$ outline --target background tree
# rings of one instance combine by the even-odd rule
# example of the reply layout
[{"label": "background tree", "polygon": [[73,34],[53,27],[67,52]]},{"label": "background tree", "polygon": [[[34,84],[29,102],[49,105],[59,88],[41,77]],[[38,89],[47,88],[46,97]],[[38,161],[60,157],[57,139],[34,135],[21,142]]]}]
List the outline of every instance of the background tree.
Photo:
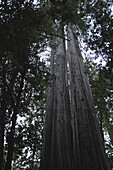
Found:
[{"label": "background tree", "polygon": [[[112,142],[112,133],[113,135],[112,128],[112,123],[113,125],[112,118],[112,112],[113,112],[111,103],[112,103],[113,98],[112,95],[112,90],[111,81],[109,80],[109,76],[107,67],[103,66],[101,65],[103,64],[97,64],[92,61],[91,61],[88,59],[86,63],[86,69],[87,67],[89,71],[86,73],[88,73],[91,86],[92,91],[95,104],[96,109],[101,131],[103,138],[106,150],[107,154],[108,152],[108,157],[111,163],[111,168],[112,166],[112,161],[113,163],[112,156],[113,145]],[[107,137],[108,136],[110,137]]]},{"label": "background tree", "polygon": [[[39,105],[43,104],[43,100],[45,99],[45,85],[47,84],[48,76],[47,69],[43,61],[41,62],[39,55],[39,52],[43,50],[47,42],[48,37],[46,35],[46,28],[41,29],[43,22],[50,27],[50,23],[46,19],[43,8],[38,9],[36,11],[32,1],[28,2],[22,1],[1,1],[1,15],[0,19],[1,19],[0,25],[1,29],[0,50],[0,61],[1,88],[1,99],[0,105],[1,109],[0,118],[0,140],[0,158],[0,169],[11,169],[11,163],[13,159],[13,151],[19,147],[22,153],[23,145],[21,149],[19,142],[16,146],[16,138],[25,139],[24,136],[28,129],[29,131],[28,125],[29,121],[26,126],[25,133],[20,133],[20,129],[23,130],[23,123],[16,122],[23,116],[25,120],[27,115],[33,112],[32,109],[39,109]],[[42,128],[40,122],[37,126],[37,123],[31,123],[30,126]],[[37,116],[38,122],[43,116]],[[40,107],[40,113],[42,112]],[[35,142],[33,148],[36,145]],[[46,43],[44,42],[46,38]],[[31,146],[29,147],[33,150]],[[38,137],[40,136],[38,133]],[[40,138],[36,140],[40,140]]]}]

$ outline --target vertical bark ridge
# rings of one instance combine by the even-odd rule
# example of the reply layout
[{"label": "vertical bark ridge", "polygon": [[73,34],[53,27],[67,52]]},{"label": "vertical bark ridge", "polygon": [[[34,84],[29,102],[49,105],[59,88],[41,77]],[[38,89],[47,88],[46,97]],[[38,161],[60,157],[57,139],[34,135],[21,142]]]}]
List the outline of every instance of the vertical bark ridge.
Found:
[{"label": "vertical bark ridge", "polygon": [[[47,102],[46,115],[44,133],[44,139],[42,151],[41,165],[40,170],[110,170],[105,155],[103,142],[100,131],[98,121],[97,121],[95,109],[89,84],[88,79],[85,73],[84,68],[83,61],[77,39],[75,37],[74,32],[72,26],[69,25],[67,33],[69,41],[68,40],[69,68],[69,80],[68,80],[67,69],[65,44],[63,38],[58,37],[53,41],[53,45],[51,59],[51,72],[54,76],[48,89]],[[58,29],[62,36],[63,34],[62,29]],[[68,81],[70,82],[70,90],[68,85]]]},{"label": "vertical bark ridge", "polygon": [[[50,162],[50,155],[53,141],[52,136],[53,138],[52,133],[52,129],[54,126],[54,120],[52,123],[53,117],[53,111],[54,95],[54,78],[53,80],[52,78],[51,83],[48,88],[47,97],[46,108],[46,112],[44,132],[43,136],[44,142],[43,140],[42,154],[41,165],[41,169],[44,170],[47,168],[49,170]],[[50,72],[52,76],[54,73],[54,61],[55,55],[54,57],[55,53],[55,48],[56,47],[52,48],[51,55],[50,68]],[[54,132],[54,129],[53,130]]]},{"label": "vertical bark ridge", "polygon": [[[53,67],[51,71],[54,74],[55,78],[53,79],[48,91],[47,100],[46,116],[44,132],[44,140],[43,144],[42,153],[41,165],[40,170],[72,170],[72,166],[71,161],[73,153],[72,149],[71,136],[70,109],[69,94],[68,86],[66,82],[67,73],[66,66],[66,55],[64,42],[63,38],[57,37],[56,40],[57,44],[55,45],[54,52],[52,49],[51,62],[51,66]],[[60,28],[61,35],[63,32],[62,33]]]},{"label": "vertical bark ridge", "polygon": [[[87,77],[85,74],[82,56],[81,55],[77,39],[75,38],[72,26],[68,25],[68,39],[71,41],[68,44],[69,58],[70,76],[71,90],[70,88],[71,94],[71,100],[72,102],[71,107],[73,120],[73,137],[75,152],[75,159],[77,170],[109,170],[108,163],[107,163],[104,151],[103,143],[97,120],[91,92]],[[76,154],[78,153],[79,157],[78,158],[78,162],[76,162],[77,158]]]}]

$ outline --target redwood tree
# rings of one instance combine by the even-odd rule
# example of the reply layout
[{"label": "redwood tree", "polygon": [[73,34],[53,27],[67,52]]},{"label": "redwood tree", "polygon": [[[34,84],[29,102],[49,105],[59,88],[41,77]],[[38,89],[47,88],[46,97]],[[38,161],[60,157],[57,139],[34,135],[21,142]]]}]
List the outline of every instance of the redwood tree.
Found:
[{"label": "redwood tree", "polygon": [[79,151],[80,167],[77,168],[83,170],[87,169],[98,170],[105,169],[109,169],[104,150],[104,147],[102,138],[101,134],[96,115],[96,113],[94,105],[90,88],[88,81],[87,75],[86,75],[83,63],[83,58],[82,58],[76,35],[74,35],[73,26],[68,26],[68,39],[70,40],[68,44],[69,57],[70,73],[70,79],[71,89],[70,87],[72,102],[72,106],[71,104],[72,109],[75,108],[72,111],[73,119],[74,125],[73,123],[73,128],[75,132],[76,135],[77,133],[77,140],[75,137],[75,147],[76,145],[76,139],[77,141],[77,146],[79,149]]},{"label": "redwood tree", "polygon": [[45,126],[44,135],[43,149],[42,151],[41,170],[57,170],[59,169],[64,170],[73,169],[73,165],[71,160],[73,159],[72,139],[71,120],[70,103],[69,98],[69,94],[67,76],[67,71],[65,46],[63,38],[58,37],[60,38],[53,39],[53,47],[51,57],[51,72],[54,76],[48,89],[47,101],[46,114]]},{"label": "redwood tree", "polygon": [[[80,50],[76,34],[74,32],[73,25],[69,24],[67,28],[67,32],[68,46],[67,50],[68,52],[68,58],[65,52],[65,44],[63,38],[56,38],[56,40],[53,40],[53,45],[51,57],[51,73],[54,74],[54,78],[51,82],[50,86],[48,90],[47,101],[46,116],[44,132],[44,140],[43,144],[42,153],[41,165],[40,170],[86,170],[108,170],[110,169],[105,155],[104,146],[96,115],[96,113],[88,80],[87,76],[84,69],[83,59]],[[61,37],[64,37],[62,32],[60,30]]]}]

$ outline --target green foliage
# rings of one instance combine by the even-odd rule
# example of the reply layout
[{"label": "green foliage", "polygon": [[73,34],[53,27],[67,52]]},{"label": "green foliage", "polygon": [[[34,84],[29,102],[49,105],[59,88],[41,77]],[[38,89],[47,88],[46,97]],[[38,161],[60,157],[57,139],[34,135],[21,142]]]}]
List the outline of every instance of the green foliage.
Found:
[{"label": "green foliage", "polygon": [[90,36],[88,36],[88,43],[91,49],[96,51],[94,52],[97,53],[97,57],[99,57],[101,54],[103,58],[107,63],[107,67],[108,66],[110,71],[112,70],[113,62],[113,43],[113,39],[111,35],[113,34],[113,28],[112,30],[113,24],[113,20],[112,5],[112,1],[110,0],[106,1],[100,0],[102,1],[97,1],[94,5],[91,12],[92,20],[92,24],[91,28],[89,32],[90,32]]},{"label": "green foliage", "polygon": [[[49,79],[49,74],[44,62],[41,62],[39,57],[37,56],[30,56],[27,65],[23,62],[23,67],[18,67],[17,63],[9,57],[2,58],[1,63],[2,63],[1,68],[1,75],[2,75],[4,71],[5,81],[5,82],[2,81],[3,85],[5,88],[7,95],[4,102],[8,104],[4,106],[6,111],[4,114],[5,114],[5,145],[4,144],[5,149],[4,152],[7,152],[7,150],[9,146],[9,138],[11,134],[11,130],[14,112],[16,112],[17,120],[15,126],[15,133],[14,142],[15,140],[14,149],[14,162],[16,161],[17,164],[20,168],[24,162],[24,166],[22,167],[26,166],[27,161],[31,159],[32,158],[31,162],[34,167],[34,163],[38,165],[40,154],[40,152],[42,140],[41,136],[42,136],[43,125],[43,121],[45,104],[47,83]],[[1,91],[4,96],[3,89],[1,86]],[[28,160],[24,159],[30,154]],[[31,156],[33,153],[33,157]],[[29,165],[30,167],[30,163],[29,161]],[[21,154],[21,159],[20,157]]]},{"label": "green foliage", "polygon": [[[46,90],[48,82],[50,76],[47,67],[40,57],[39,53],[44,50],[47,45],[49,36],[49,31],[52,30],[52,23],[48,21],[45,15],[43,8],[36,8],[31,1],[29,3],[25,1],[12,1],[5,3],[2,1],[0,5],[1,12],[0,13],[0,53],[0,95],[1,93],[0,100],[0,130],[3,131],[4,138],[3,145],[4,151],[4,156],[2,168],[6,167],[8,163],[8,155],[13,153],[13,158],[10,158],[16,169],[36,169],[39,163],[40,159],[40,154],[42,139],[43,122],[44,112],[45,103],[46,95]],[[10,167],[6,168],[10,170]]]},{"label": "green foliage", "polygon": [[[112,90],[113,92],[113,87],[111,83],[111,75],[109,74],[109,70],[107,67],[100,65],[102,64],[97,64],[90,60],[87,60],[85,64],[88,71],[88,75],[91,86],[94,101],[97,112],[97,116],[99,121],[100,129],[102,133],[102,137],[104,135],[105,148],[108,155],[109,161],[112,168],[113,166],[113,156],[112,158],[113,152],[113,136],[112,138],[113,130],[113,110],[112,105],[113,101],[113,97]],[[113,76],[113,73],[112,74]]]},{"label": "green foliage", "polygon": [[[92,35],[89,40],[90,46],[99,53],[106,54],[107,64],[107,68],[99,68],[90,65],[90,77],[91,85],[98,113],[98,117],[103,127],[107,131],[108,126],[111,128],[106,118],[107,116],[112,126],[112,109],[110,112],[112,99],[111,93],[113,84],[112,79],[112,52],[113,40],[111,35],[112,33],[112,18],[110,10],[108,9],[109,5],[108,0],[106,3],[103,1],[97,1],[93,6],[93,2],[84,0],[78,1],[69,0],[69,1],[52,0],[48,1],[43,0],[37,1],[37,4],[33,4],[33,0],[28,1],[24,0],[12,0],[14,1],[1,0],[0,3],[0,111],[0,130],[3,130],[5,140],[3,142],[4,153],[3,168],[6,165],[9,146],[14,137],[14,148],[12,162],[13,169],[38,169],[40,159],[42,140],[42,134],[45,110],[46,90],[48,82],[50,78],[49,71],[47,67],[40,57],[40,53],[50,44],[52,35],[58,35],[57,24],[60,20],[64,26],[70,22],[76,25],[76,32],[85,36],[93,17],[94,22],[92,29]],[[110,145],[106,145],[106,148],[110,148]],[[101,121],[101,112],[103,116]],[[99,90],[102,94],[98,93]],[[107,149],[111,152],[111,149]]]}]

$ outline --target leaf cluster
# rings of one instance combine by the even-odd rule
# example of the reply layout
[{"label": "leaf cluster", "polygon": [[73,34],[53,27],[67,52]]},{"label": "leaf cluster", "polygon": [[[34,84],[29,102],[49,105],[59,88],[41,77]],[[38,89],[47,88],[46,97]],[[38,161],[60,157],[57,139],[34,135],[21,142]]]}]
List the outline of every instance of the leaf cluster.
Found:
[{"label": "leaf cluster", "polygon": [[91,49],[94,50],[98,57],[101,55],[106,62],[110,70],[112,69],[113,63],[113,39],[111,35],[113,34],[113,17],[112,10],[111,5],[112,7],[112,1],[103,1],[101,0],[96,2],[92,9],[92,24],[91,28],[89,32],[90,32],[90,36],[88,36],[88,43]]},{"label": "leaf cluster", "polygon": [[0,8],[1,9],[0,14],[0,95],[0,128],[3,132],[4,137],[3,148],[3,169],[7,165],[8,159],[9,150],[13,151],[11,156],[13,156],[12,160],[15,168],[24,169],[33,169],[33,167],[37,167],[39,161],[40,155],[40,147],[42,139],[43,121],[41,121],[44,116],[44,111],[46,96],[46,90],[47,86],[50,76],[48,68],[42,60],[39,53],[44,50],[47,45],[49,37],[49,33],[52,32],[52,24],[48,21],[43,8],[35,8],[33,2],[21,1],[6,1],[8,2],[1,1]]}]

